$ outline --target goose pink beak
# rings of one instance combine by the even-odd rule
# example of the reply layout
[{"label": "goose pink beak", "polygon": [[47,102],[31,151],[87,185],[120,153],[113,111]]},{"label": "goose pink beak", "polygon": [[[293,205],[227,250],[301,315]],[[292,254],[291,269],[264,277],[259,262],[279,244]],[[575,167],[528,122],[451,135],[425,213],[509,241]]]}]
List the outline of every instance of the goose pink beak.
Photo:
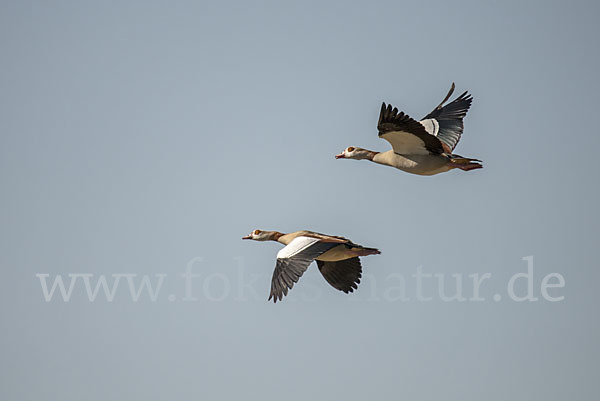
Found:
[{"label": "goose pink beak", "polygon": [[335,155],[335,159],[345,158],[345,157],[344,153],[340,153],[340,154]]},{"label": "goose pink beak", "polygon": [[242,237],[243,240],[251,239],[253,238],[249,235]]}]

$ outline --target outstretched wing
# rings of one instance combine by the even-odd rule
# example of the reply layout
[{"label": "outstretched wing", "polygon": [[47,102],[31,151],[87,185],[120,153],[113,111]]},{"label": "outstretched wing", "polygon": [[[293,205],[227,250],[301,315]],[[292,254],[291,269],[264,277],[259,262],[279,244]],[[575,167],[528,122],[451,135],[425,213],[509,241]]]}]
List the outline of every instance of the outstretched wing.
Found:
[{"label": "outstretched wing", "polygon": [[392,146],[395,153],[408,155],[421,154],[440,154],[444,152],[442,144],[437,137],[428,133],[424,125],[410,117],[396,108],[383,103],[381,109],[378,123],[379,137],[388,141]]},{"label": "outstretched wing", "polygon": [[361,265],[359,257],[352,258],[333,262],[325,262],[317,260],[317,264],[323,276],[330,285],[337,289],[346,293],[353,292],[358,286],[362,273]]},{"label": "outstretched wing", "polygon": [[463,132],[464,128],[463,120],[467,113],[471,105],[473,99],[471,95],[466,91],[453,101],[445,106],[443,105],[450,97],[454,90],[455,86],[453,83],[447,96],[433,111],[423,118],[420,122],[426,129],[428,133],[435,136],[450,150],[449,153],[455,148],[459,141]]},{"label": "outstretched wing", "polygon": [[331,242],[324,242],[318,238],[303,236],[299,236],[294,239],[285,247],[278,252],[276,266],[273,274],[269,299],[270,301],[273,297],[274,303],[282,299],[299,279],[303,274],[313,260],[322,254],[339,245],[339,243]]}]

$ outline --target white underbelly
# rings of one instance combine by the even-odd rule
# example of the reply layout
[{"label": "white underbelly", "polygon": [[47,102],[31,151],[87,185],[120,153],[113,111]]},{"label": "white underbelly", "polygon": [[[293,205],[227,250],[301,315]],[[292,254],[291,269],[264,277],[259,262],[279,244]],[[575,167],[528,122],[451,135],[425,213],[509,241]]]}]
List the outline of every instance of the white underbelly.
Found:
[{"label": "white underbelly", "polygon": [[433,175],[445,172],[450,170],[452,168],[448,165],[446,164],[440,167],[422,166],[420,166],[411,170],[404,170],[404,171],[415,174],[420,175],[427,175],[425,176]]},{"label": "white underbelly", "polygon": [[420,175],[433,175],[451,170],[451,167],[446,157],[439,155],[406,155],[406,156],[397,154],[392,151],[388,151],[377,155],[377,156],[373,161],[396,168],[409,173]]}]

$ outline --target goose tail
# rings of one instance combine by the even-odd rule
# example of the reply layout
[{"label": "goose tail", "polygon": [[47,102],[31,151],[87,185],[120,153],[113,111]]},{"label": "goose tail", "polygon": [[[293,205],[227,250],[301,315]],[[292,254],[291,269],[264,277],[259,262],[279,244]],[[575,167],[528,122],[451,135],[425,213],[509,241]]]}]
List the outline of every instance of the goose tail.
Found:
[{"label": "goose tail", "polygon": [[352,250],[356,253],[356,256],[360,256],[377,255],[382,253],[377,249],[375,248],[371,248],[361,247],[357,249]]},{"label": "goose tail", "polygon": [[454,168],[458,168],[464,171],[468,171],[476,169],[483,168],[482,161],[478,159],[470,158],[463,157],[458,155],[450,155],[450,163]]}]

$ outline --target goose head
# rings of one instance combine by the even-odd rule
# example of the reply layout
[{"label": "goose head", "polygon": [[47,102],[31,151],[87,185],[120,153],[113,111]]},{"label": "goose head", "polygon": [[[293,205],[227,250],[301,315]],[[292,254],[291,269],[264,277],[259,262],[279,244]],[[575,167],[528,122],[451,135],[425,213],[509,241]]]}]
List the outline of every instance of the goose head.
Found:
[{"label": "goose head", "polygon": [[334,156],[337,159],[342,159],[342,158],[359,160],[366,159],[371,159],[373,152],[367,150],[359,147],[350,146],[345,149],[339,154]]},{"label": "goose head", "polygon": [[269,231],[259,230],[257,229],[253,231],[248,235],[241,238],[244,239],[249,239],[259,241],[277,240],[278,236],[282,235],[278,232],[274,231]]}]

